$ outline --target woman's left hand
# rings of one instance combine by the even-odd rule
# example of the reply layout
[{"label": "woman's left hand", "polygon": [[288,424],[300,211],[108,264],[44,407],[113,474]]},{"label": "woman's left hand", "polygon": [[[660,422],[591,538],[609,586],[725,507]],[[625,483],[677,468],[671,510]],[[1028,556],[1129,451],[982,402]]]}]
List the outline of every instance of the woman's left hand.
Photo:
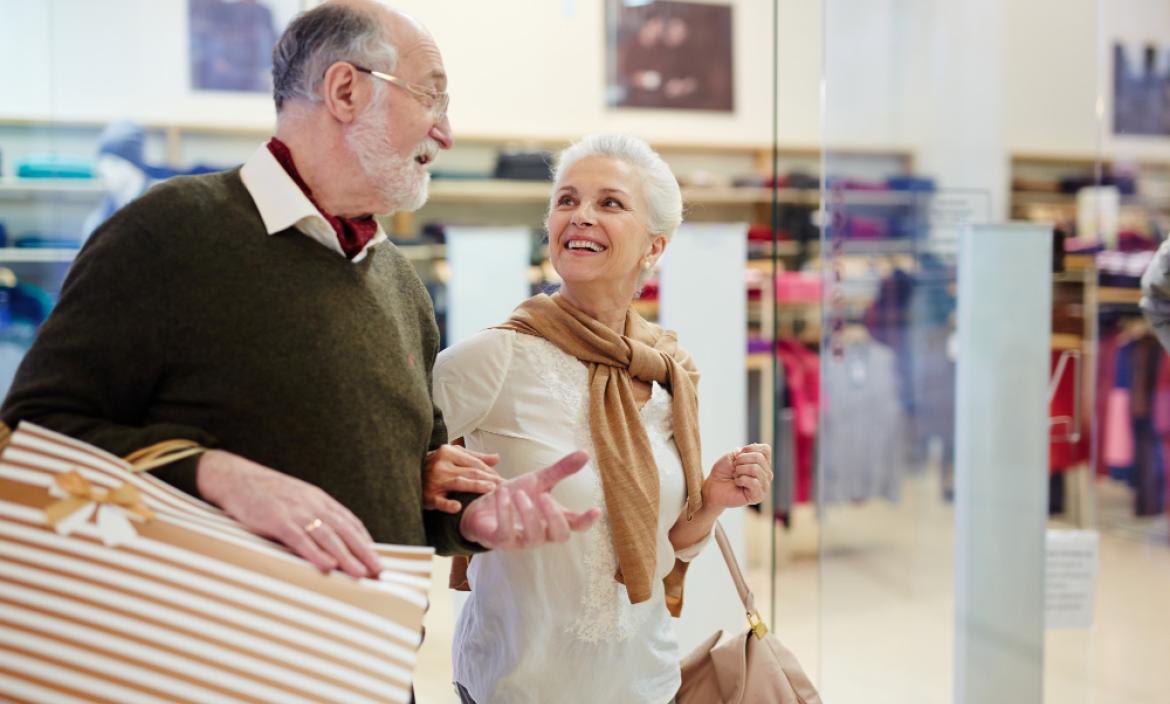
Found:
[{"label": "woman's left hand", "polygon": [[771,446],[764,444],[752,444],[725,454],[718,459],[703,484],[702,493],[705,506],[709,505],[713,508],[732,508],[760,503],[770,490],[773,478]]},{"label": "woman's left hand", "polygon": [[423,499],[423,508],[454,514],[462,509],[460,502],[449,497],[450,493],[460,492],[488,494],[504,481],[492,467],[499,461],[498,455],[475,452],[455,444],[445,444],[426,455],[426,470],[424,474]]}]

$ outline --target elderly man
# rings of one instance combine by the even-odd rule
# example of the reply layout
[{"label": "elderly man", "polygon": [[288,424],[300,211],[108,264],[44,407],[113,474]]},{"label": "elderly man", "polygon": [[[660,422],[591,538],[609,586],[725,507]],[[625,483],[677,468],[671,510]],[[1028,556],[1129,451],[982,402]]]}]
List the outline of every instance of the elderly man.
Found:
[{"label": "elderly man", "polygon": [[[167,181],[124,208],[94,234],[76,260],[54,311],[22,364],[1,415],[9,425],[28,419],[121,455],[171,437],[196,440],[209,451],[157,471],[165,481],[216,504],[255,532],[277,539],[318,567],[362,575],[378,570],[371,540],[433,545],[444,554],[538,545],[590,527],[599,512],[570,513],[550,498],[549,488],[585,462],[579,452],[542,471],[501,485],[487,458],[447,445],[443,419],[431,400],[431,372],[439,341],[431,303],[411,265],[387,239],[372,214],[419,208],[427,198],[427,165],[452,144],[443,62],[434,41],[416,21],[373,2],[330,2],[296,17],[274,50],[274,96],[278,116],[276,135],[237,170]],[[492,492],[461,507],[447,492]]]}]

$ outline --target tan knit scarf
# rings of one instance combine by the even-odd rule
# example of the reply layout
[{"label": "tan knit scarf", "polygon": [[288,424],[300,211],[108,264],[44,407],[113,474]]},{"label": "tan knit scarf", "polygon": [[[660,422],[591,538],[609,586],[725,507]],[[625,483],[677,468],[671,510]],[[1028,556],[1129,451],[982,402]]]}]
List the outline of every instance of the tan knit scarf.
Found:
[{"label": "tan knit scarf", "polygon": [[[625,585],[632,604],[650,599],[656,558],[659,494],[658,470],[634,394],[632,379],[663,384],[672,392],[672,429],[683,467],[687,492],[686,514],[688,521],[701,507],[702,472],[697,397],[698,373],[686,352],[680,347],[674,334],[646,321],[631,309],[627,311],[624,334],[620,335],[567,302],[561,295],[539,295],[525,301],[500,328],[542,337],[585,364],[588,369],[589,401],[588,415],[595,460],[600,475],[618,563],[617,579]],[[665,581],[668,610],[677,617],[682,605],[682,588],[687,564],[677,560],[674,569]]]}]

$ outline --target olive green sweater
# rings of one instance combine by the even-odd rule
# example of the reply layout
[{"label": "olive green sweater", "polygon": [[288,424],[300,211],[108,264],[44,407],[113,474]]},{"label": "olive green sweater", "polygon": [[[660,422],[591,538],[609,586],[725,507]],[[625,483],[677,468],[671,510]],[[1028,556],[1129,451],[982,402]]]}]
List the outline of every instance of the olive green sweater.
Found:
[{"label": "olive green sweater", "polygon": [[[438,332],[430,299],[411,265],[391,243],[382,243],[356,265],[293,229],[269,236],[237,170],[217,174],[171,179],[120,211],[92,236],[72,266],[58,302],[23,362],[0,414],[10,426],[23,418],[122,455],[164,439],[187,438],[237,454],[319,486],[353,511],[379,542],[434,545],[441,553],[463,553],[477,549],[458,535],[458,517],[421,509],[424,454],[446,441],[446,429],[431,399],[431,369],[438,350]],[[185,491],[195,494],[195,458],[158,471],[157,475]]]}]

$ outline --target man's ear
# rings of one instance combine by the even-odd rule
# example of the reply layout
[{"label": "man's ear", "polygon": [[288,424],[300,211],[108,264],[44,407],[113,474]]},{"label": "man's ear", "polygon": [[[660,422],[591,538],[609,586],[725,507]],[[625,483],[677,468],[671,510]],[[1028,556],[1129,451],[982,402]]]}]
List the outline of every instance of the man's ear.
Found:
[{"label": "man's ear", "polygon": [[368,80],[364,81],[352,64],[340,61],[333,64],[326,70],[321,87],[321,93],[325,107],[335,119],[345,124],[355,121],[369,100],[371,92]]}]

